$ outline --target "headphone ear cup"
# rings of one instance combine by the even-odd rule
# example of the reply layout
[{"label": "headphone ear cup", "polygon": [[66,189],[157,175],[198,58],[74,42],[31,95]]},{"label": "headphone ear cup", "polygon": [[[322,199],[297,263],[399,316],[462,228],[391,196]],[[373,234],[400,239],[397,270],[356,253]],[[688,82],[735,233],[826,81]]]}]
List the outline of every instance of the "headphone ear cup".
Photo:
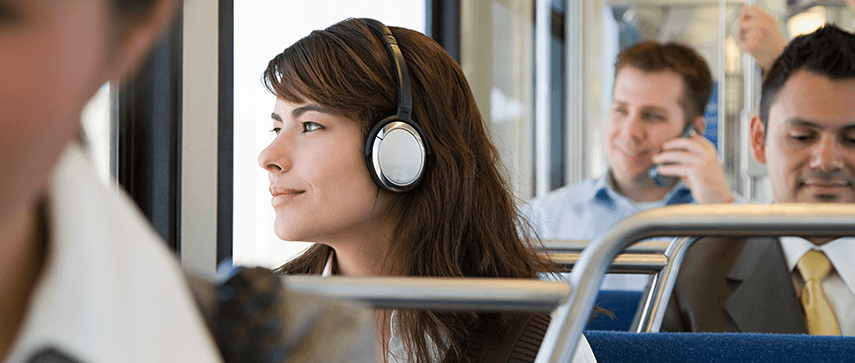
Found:
[{"label": "headphone ear cup", "polygon": [[365,151],[366,162],[370,173],[374,182],[387,191],[401,193],[411,190],[416,186],[423,176],[427,151],[423,137],[418,127],[395,116],[391,116],[383,120],[372,128],[367,137]]}]

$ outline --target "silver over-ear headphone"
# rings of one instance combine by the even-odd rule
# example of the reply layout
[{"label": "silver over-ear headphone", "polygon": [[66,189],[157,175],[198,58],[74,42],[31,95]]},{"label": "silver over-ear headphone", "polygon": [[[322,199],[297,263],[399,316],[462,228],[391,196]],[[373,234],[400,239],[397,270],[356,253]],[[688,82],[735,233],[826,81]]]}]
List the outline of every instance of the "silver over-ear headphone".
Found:
[{"label": "silver over-ear headphone", "polygon": [[364,152],[369,171],[374,181],[381,187],[390,192],[402,193],[413,189],[423,177],[426,159],[430,149],[418,124],[411,119],[412,107],[412,94],[408,70],[404,58],[390,29],[380,22],[372,19],[363,19],[379,36],[391,58],[395,70],[398,92],[397,114],[385,118],[375,125],[368,133]]}]

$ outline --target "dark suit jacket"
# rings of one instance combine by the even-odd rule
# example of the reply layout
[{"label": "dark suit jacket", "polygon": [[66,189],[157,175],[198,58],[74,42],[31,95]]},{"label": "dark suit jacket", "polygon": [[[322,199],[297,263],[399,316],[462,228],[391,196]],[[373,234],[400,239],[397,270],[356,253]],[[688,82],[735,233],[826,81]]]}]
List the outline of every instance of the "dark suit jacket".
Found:
[{"label": "dark suit jacket", "polygon": [[762,238],[740,239],[705,238],[697,242],[688,252],[682,264],[661,331],[690,332],[747,332],[770,333],[807,333],[803,311],[793,286],[791,275],[787,268],[783,251],[777,238],[763,237]]}]

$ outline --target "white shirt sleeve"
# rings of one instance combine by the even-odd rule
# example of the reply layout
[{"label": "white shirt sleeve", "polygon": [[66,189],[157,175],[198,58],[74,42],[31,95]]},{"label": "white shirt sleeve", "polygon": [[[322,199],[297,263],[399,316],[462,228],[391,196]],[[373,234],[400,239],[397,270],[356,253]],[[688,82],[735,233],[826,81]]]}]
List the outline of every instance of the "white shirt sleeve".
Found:
[{"label": "white shirt sleeve", "polygon": [[595,363],[597,362],[593,352],[584,334],[581,335],[571,362],[574,363]]}]

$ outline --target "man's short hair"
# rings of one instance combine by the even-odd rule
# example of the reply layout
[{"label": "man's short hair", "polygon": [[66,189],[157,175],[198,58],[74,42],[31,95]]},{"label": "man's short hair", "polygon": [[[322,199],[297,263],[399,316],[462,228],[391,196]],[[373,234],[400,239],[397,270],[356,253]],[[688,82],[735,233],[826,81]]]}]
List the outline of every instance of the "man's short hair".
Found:
[{"label": "man's short hair", "polygon": [[647,72],[673,71],[683,79],[683,95],[678,101],[683,109],[685,119],[687,123],[703,113],[712,91],[712,79],[709,67],[705,60],[692,48],[678,43],[670,42],[664,44],[652,41],[645,41],[622,50],[618,56],[615,66],[615,78],[620,70],[628,66]]},{"label": "man's short hair", "polygon": [[790,77],[798,71],[803,70],[835,80],[855,78],[855,35],[845,31],[832,24],[827,24],[812,33],[796,37],[785,48],[783,52],[775,61],[766,75],[762,84],[759,114],[765,128],[768,128],[769,111],[779,92]]}]

